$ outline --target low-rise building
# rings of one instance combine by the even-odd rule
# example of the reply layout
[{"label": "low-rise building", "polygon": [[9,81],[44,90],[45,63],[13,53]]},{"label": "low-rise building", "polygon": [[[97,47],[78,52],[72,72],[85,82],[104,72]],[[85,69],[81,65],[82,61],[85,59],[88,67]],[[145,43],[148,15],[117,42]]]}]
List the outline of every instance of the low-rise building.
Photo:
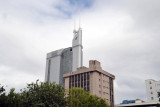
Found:
[{"label": "low-rise building", "polygon": [[114,106],[116,107],[160,107],[160,102],[145,102],[141,103],[137,103],[125,104],[120,104]]},{"label": "low-rise building", "polygon": [[115,76],[105,71],[101,68],[100,62],[99,62],[95,60],[90,60],[89,63],[89,68],[85,67],[80,67],[76,69],[78,70],[74,72],[70,72],[68,73],[63,75],[63,76],[65,79],[65,89],[70,89],[68,88],[75,87],[84,88],[84,90],[86,90],[90,91],[90,94],[99,96],[100,97],[106,99],[106,101],[111,105],[109,106],[114,107],[114,88],[113,81],[115,78]]},{"label": "low-rise building", "polygon": [[143,103],[145,101],[138,99],[134,100],[123,100],[121,104],[128,104],[139,103]]},{"label": "low-rise building", "polygon": [[152,79],[149,79],[145,81],[147,94],[147,101],[150,102],[160,102],[160,97],[159,99],[158,94],[160,91],[160,81],[156,81]]}]

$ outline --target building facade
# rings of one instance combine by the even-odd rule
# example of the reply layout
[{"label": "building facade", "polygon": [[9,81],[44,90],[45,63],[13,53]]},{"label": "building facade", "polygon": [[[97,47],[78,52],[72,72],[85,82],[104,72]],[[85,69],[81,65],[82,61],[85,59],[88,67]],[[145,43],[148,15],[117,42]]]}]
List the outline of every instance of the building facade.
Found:
[{"label": "building facade", "polygon": [[51,82],[55,81],[58,84],[62,84],[64,87],[64,81],[63,74],[67,73],[72,71],[72,48],[70,47],[68,48],[57,50],[47,54],[46,67],[45,81]]},{"label": "building facade", "polygon": [[63,74],[70,72],[72,72],[76,70],[77,68],[82,66],[83,59],[82,44],[82,30],[80,27],[79,30],[74,30],[73,33],[72,47],[64,48],[66,49],[61,49],[51,52],[47,54],[46,63],[45,80],[45,81],[52,82],[56,82],[58,84],[62,84],[64,87],[64,81]]},{"label": "building facade", "polygon": [[86,90],[90,91],[90,94],[99,96],[99,97],[103,98],[109,103],[111,107],[114,107],[114,92],[113,81],[115,78],[115,76],[105,71],[101,68],[100,62],[99,62],[95,60],[90,60],[89,63],[89,68],[85,67],[80,67],[74,72],[70,72],[66,74],[63,75],[63,76],[65,79],[65,89],[70,89],[68,88],[75,87],[84,88],[84,90]]},{"label": "building facade", "polygon": [[160,98],[158,96],[158,92],[160,92],[160,81],[156,81],[152,79],[149,79],[145,81],[147,94],[147,98],[148,102],[155,102],[160,101]]}]

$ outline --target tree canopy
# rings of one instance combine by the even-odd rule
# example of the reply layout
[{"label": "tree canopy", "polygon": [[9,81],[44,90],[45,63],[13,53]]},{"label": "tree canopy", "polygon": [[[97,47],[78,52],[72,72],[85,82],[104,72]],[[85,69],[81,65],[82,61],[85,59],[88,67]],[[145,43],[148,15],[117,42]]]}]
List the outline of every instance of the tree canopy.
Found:
[{"label": "tree canopy", "polygon": [[78,88],[74,87],[70,89],[69,92],[69,93],[66,98],[67,98],[67,106],[70,107],[109,107],[109,106],[106,101],[106,100],[103,99],[98,97],[95,95],[90,95],[88,91],[86,91],[82,88]]},{"label": "tree canopy", "polygon": [[109,107],[105,100],[98,97],[94,95],[90,95],[90,93],[81,88],[76,88],[74,87],[66,92],[66,91],[61,85],[57,84],[54,83],[56,82],[51,83],[45,82],[39,82],[38,79],[35,83],[27,84],[27,87],[19,92],[20,93],[16,93],[14,88],[10,89],[10,91],[7,95],[5,92],[5,91],[4,87],[0,85],[0,107],[85,107]]}]

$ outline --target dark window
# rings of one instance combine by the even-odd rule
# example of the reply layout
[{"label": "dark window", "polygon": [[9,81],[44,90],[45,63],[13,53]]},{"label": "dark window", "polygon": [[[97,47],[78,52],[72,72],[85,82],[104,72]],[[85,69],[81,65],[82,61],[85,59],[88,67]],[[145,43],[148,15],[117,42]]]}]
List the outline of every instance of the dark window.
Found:
[{"label": "dark window", "polygon": [[74,87],[74,76],[72,76],[72,87]]},{"label": "dark window", "polygon": [[77,82],[77,75],[75,75],[75,82]]},{"label": "dark window", "polygon": [[72,82],[74,82],[74,76],[72,76]]},{"label": "dark window", "polygon": [[84,90],[86,90],[86,78],[85,80],[86,74],[84,77]]},{"label": "dark window", "polygon": [[81,88],[83,88],[83,77],[84,77],[82,73],[81,75]]},{"label": "dark window", "polygon": [[153,97],[151,97],[151,100],[153,100]]},{"label": "dark window", "polygon": [[80,81],[80,74],[78,74],[78,81]]},{"label": "dark window", "polygon": [[77,87],[77,79],[78,77],[77,76],[79,75],[75,75],[75,87]]},{"label": "dark window", "polygon": [[87,72],[87,80],[91,79],[89,77],[89,72]]},{"label": "dark window", "polygon": [[69,88],[71,88],[71,77],[69,77]]},{"label": "dark window", "polygon": [[72,51],[72,48],[70,48],[70,51]]},{"label": "dark window", "polygon": [[81,74],[81,81],[83,81],[83,74]]},{"label": "dark window", "polygon": [[84,81],[84,88],[86,85],[86,81]]},{"label": "dark window", "polygon": [[81,88],[83,88],[83,81],[81,81]]},{"label": "dark window", "polygon": [[84,82],[86,79],[86,73],[84,73]]},{"label": "dark window", "polygon": [[80,87],[80,82],[78,82],[78,87]]}]

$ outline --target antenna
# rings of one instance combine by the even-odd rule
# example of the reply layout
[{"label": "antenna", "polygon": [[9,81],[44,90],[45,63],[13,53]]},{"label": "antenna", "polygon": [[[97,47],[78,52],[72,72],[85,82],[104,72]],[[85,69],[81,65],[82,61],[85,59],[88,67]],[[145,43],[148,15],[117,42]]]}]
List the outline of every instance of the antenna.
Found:
[{"label": "antenna", "polygon": [[76,21],[74,17],[74,30],[76,30]]},{"label": "antenna", "polygon": [[81,28],[81,13],[79,16],[79,28]]}]

